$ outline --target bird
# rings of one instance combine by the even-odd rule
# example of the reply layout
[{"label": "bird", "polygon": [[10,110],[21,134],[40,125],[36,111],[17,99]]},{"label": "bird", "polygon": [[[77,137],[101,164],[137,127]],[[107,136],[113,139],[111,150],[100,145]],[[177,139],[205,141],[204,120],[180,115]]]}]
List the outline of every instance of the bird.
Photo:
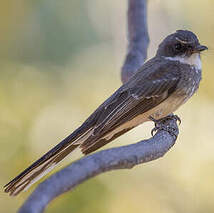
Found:
[{"label": "bird", "polygon": [[85,120],[81,126],[74,131],[58,144],[7,184],[4,187],[4,191],[14,196],[28,189],[34,183],[50,171],[69,154],[75,149],[80,148],[83,154],[87,155],[108,143],[142,123],[153,120],[157,121],[166,117],[177,110],[182,105],[195,93],[199,86],[201,79],[202,70],[201,59],[201,52],[208,49],[207,46],[201,45],[197,37],[193,32],[186,30],[178,30],[173,33],[168,35],[159,45],[156,53],[154,57],[146,61],[131,78],[118,89],[106,100]]}]

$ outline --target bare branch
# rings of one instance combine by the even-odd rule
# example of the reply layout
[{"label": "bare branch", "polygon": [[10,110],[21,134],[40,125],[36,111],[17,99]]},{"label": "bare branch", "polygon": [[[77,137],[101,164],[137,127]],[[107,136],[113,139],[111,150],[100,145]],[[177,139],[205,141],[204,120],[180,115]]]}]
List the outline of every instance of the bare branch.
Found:
[{"label": "bare branch", "polygon": [[124,64],[122,68],[121,77],[123,83],[127,82],[129,78],[135,74],[138,69],[142,66],[147,57],[147,50],[149,42],[148,30],[147,25],[147,0],[129,0],[128,9],[128,49],[126,57]]},{"label": "bare branch", "polygon": [[[175,143],[178,133],[178,128],[175,119],[170,119],[165,121],[165,125],[173,131],[172,135],[166,131],[160,130],[151,138],[131,145],[114,148],[102,151],[96,153],[82,158],[56,173],[40,184],[25,202],[19,210],[19,213],[42,213],[50,201],[51,201],[58,196],[72,189],[88,179],[108,171],[120,169],[129,169],[139,164],[148,162],[162,157]],[[146,12],[147,2],[146,0],[129,0],[128,9],[128,51],[121,74],[122,82],[126,82],[138,69],[144,62],[147,56],[147,49],[149,40],[147,26],[147,16]]]},{"label": "bare branch", "polygon": [[85,157],[73,163],[60,171],[56,173],[40,184],[27,200],[21,208],[20,207],[19,213],[42,213],[47,205],[51,201],[58,196],[72,189],[76,186],[89,179],[93,177],[108,171],[119,169],[131,169],[136,165],[148,162],[159,158],[163,156],[174,144],[176,140],[178,133],[178,129],[175,119],[169,120],[164,124],[173,129],[174,136],[170,135],[168,132],[161,130],[156,133],[155,136],[147,140],[144,140],[135,144],[110,149],[98,152],[94,154]]}]

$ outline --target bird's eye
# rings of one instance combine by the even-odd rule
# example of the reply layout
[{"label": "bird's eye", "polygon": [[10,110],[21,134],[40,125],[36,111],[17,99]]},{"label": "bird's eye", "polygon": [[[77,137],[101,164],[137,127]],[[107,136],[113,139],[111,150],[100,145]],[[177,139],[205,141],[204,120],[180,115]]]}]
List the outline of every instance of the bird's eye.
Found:
[{"label": "bird's eye", "polygon": [[180,43],[177,43],[175,46],[176,51],[177,50],[181,50],[182,46]]}]

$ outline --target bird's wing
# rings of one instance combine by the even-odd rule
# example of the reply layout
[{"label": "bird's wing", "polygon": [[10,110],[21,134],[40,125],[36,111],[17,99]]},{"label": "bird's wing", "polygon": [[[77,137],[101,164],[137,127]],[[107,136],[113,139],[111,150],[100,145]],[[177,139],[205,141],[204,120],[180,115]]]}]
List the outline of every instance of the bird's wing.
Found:
[{"label": "bird's wing", "polygon": [[[9,192],[12,195],[16,195],[27,188],[47,173],[77,147],[81,146],[83,153],[89,153],[104,145],[125,132],[129,130],[129,128],[119,132],[110,139],[104,141],[101,139],[104,135],[113,130],[120,125],[131,119],[139,114],[144,112],[152,108],[157,105],[171,94],[176,86],[179,79],[178,71],[175,66],[171,67],[166,65],[162,65],[158,62],[152,65],[154,63],[147,62],[143,67],[132,79],[120,88],[108,99],[76,130],[61,142],[26,169],[6,185],[5,186],[5,192]],[[148,68],[152,69],[152,73],[147,73]]]},{"label": "bird's wing", "polygon": [[[82,152],[87,154],[93,151],[111,141],[126,131],[124,129],[119,132],[115,132],[115,135],[110,138],[105,138],[105,136],[117,128],[121,125],[131,120],[135,117],[153,108],[159,104],[173,93],[180,79],[180,75],[179,68],[176,63],[155,63],[155,65],[148,66],[141,70],[128,82],[121,87],[113,96],[97,109],[98,118],[94,127],[93,128],[93,134],[89,137],[81,144]],[[129,129],[127,127],[127,132]]]}]

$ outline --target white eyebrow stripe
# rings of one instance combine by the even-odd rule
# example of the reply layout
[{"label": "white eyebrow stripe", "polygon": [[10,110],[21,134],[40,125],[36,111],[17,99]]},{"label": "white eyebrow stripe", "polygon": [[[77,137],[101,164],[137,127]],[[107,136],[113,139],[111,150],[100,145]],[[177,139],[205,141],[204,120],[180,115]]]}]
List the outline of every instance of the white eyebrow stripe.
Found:
[{"label": "white eyebrow stripe", "polygon": [[188,41],[190,42],[183,40],[182,40],[177,37],[175,39],[180,42],[184,44],[190,44],[194,42],[195,41]]}]

